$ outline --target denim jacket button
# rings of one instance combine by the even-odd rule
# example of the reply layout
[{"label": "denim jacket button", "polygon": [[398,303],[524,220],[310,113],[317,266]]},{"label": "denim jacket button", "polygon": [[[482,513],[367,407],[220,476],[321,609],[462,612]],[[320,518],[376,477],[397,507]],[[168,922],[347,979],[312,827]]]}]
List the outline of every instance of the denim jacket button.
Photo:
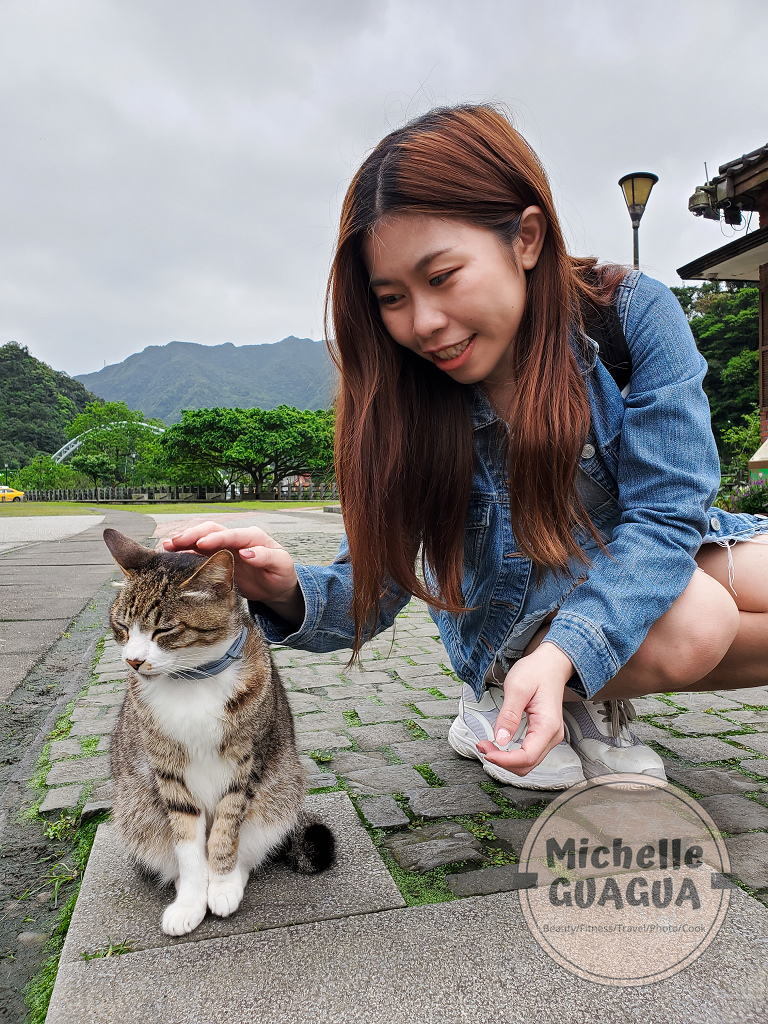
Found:
[{"label": "denim jacket button", "polygon": [[582,450],[581,457],[586,460],[593,458],[595,454],[595,447],[591,444],[587,443]]},{"label": "denim jacket button", "polygon": [[712,530],[716,531],[720,529],[721,525],[720,520],[715,516],[713,516],[710,521],[710,525]]}]

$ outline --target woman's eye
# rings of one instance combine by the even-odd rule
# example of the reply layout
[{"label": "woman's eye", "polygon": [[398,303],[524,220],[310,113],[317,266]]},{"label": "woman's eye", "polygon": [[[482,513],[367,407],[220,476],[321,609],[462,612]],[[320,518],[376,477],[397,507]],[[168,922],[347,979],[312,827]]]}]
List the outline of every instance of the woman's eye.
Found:
[{"label": "woman's eye", "polygon": [[379,297],[379,303],[383,305],[392,305],[399,301],[403,297],[399,295],[386,295]]},{"label": "woman's eye", "polygon": [[431,287],[437,287],[444,283],[455,271],[449,271],[431,278],[429,282]]}]

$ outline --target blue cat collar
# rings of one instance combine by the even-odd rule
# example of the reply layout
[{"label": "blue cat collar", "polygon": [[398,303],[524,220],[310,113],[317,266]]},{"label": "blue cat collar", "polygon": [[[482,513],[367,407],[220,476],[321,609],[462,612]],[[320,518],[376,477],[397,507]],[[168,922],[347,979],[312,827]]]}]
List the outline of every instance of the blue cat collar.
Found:
[{"label": "blue cat collar", "polygon": [[168,673],[169,678],[194,680],[213,676],[221,673],[234,662],[241,659],[248,633],[248,628],[244,626],[239,636],[221,658],[194,668]]}]

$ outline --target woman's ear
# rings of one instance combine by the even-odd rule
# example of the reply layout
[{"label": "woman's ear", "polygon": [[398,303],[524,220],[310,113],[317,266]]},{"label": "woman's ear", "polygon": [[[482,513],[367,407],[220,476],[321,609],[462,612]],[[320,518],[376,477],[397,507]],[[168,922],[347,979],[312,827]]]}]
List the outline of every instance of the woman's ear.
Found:
[{"label": "woman's ear", "polygon": [[544,212],[537,206],[529,206],[522,212],[520,230],[518,238],[514,245],[516,256],[522,269],[526,271],[533,269],[538,261],[543,245],[547,229],[547,222]]}]

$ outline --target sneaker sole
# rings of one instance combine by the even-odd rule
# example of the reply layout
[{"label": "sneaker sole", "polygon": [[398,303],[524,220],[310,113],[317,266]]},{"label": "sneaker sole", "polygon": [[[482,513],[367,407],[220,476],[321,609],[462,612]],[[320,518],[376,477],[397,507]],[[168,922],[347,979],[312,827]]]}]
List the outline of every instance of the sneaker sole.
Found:
[{"label": "sneaker sole", "polygon": [[[607,775],[615,775],[619,776],[626,773],[620,772],[605,765],[604,763],[590,759],[576,750],[576,752],[581,759],[584,776],[586,780]],[[647,775],[665,782],[668,781],[663,769],[653,769],[645,771],[640,770],[630,773],[640,775]]]},{"label": "sneaker sole", "polygon": [[506,785],[511,785],[521,788],[552,790],[565,789],[584,781],[584,773],[576,767],[555,774],[546,771],[542,772],[538,768],[534,769],[525,776],[518,776],[487,760],[476,748],[477,736],[457,717],[449,728],[448,741],[453,750],[463,757],[480,761],[486,773],[496,781]]}]

